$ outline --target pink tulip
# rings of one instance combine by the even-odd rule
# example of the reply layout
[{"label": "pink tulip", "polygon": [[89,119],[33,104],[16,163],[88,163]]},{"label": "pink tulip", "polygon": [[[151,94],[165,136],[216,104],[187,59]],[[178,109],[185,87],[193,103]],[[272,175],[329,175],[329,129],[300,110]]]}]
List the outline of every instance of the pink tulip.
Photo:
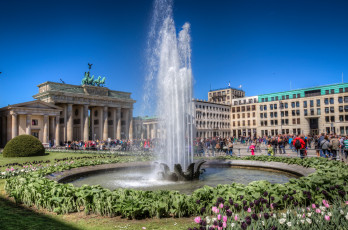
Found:
[{"label": "pink tulip", "polygon": [[251,213],[251,208],[248,208],[247,212]]},{"label": "pink tulip", "polygon": [[227,222],[227,216],[223,216],[223,221],[226,222]]},{"label": "pink tulip", "polygon": [[217,217],[218,220],[221,220],[221,216],[220,213]]},{"label": "pink tulip", "polygon": [[327,203],[323,205],[327,208],[328,208],[331,206]]},{"label": "pink tulip", "polygon": [[314,204],[312,204],[312,208],[315,209],[316,207],[316,205]]},{"label": "pink tulip", "polygon": [[306,217],[305,212],[302,216],[302,218],[305,218]]},{"label": "pink tulip", "polygon": [[274,209],[273,203],[272,202],[270,206],[272,210],[273,209]]},{"label": "pink tulip", "polygon": [[348,205],[348,201],[345,201],[345,204]]},{"label": "pink tulip", "polygon": [[320,209],[316,209],[316,213],[321,213],[321,210]]},{"label": "pink tulip", "polygon": [[213,205],[212,210],[215,214],[216,212],[217,207],[215,206],[214,207]]},{"label": "pink tulip", "polygon": [[223,208],[225,206],[221,203],[219,206],[219,208]]},{"label": "pink tulip", "polygon": [[310,211],[310,209],[311,208],[307,207],[307,210]]},{"label": "pink tulip", "polygon": [[325,214],[325,219],[326,221],[330,221],[330,216],[326,215]]},{"label": "pink tulip", "polygon": [[322,202],[324,205],[328,203],[326,200],[322,200]]},{"label": "pink tulip", "polygon": [[222,227],[218,227],[218,230],[222,230]]},{"label": "pink tulip", "polygon": [[237,221],[238,221],[238,215],[235,215],[234,220]]},{"label": "pink tulip", "polygon": [[201,216],[200,218],[199,216],[195,218],[194,221],[195,223],[199,224],[201,221]]},{"label": "pink tulip", "polygon": [[227,226],[226,222],[223,222],[223,228],[226,228]]}]

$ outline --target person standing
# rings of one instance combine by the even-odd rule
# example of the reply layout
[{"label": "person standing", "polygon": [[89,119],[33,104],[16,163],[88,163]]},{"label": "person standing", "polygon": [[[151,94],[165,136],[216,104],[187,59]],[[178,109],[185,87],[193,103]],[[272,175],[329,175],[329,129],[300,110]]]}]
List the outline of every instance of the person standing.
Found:
[{"label": "person standing", "polygon": [[249,148],[251,152],[251,155],[254,156],[255,154],[254,150],[255,152],[255,147],[254,143],[251,143],[250,147]]},{"label": "person standing", "polygon": [[331,139],[330,142],[332,157],[333,160],[336,160],[337,158],[337,151],[339,151],[340,146],[340,142],[338,138],[337,139],[337,135],[335,135],[334,138]]},{"label": "person standing", "polygon": [[299,150],[300,156],[300,157],[302,160],[305,156],[305,143],[303,139],[303,135],[298,135],[293,141],[293,145],[298,152]]}]

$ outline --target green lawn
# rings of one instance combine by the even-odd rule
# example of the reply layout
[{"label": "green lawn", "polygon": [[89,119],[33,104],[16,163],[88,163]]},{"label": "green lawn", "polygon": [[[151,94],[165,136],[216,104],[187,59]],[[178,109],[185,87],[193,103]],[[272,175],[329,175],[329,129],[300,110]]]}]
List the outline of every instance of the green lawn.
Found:
[{"label": "green lawn", "polygon": [[[91,230],[98,229],[104,230],[113,229],[142,230],[144,226],[148,230],[150,229],[167,230],[187,229],[187,226],[194,225],[193,218],[175,218],[157,219],[157,218],[141,220],[130,220],[117,217],[112,218],[93,215],[86,215],[83,213],[74,213],[66,215],[59,215],[42,210],[38,210],[35,208],[31,208],[16,204],[12,200],[8,198],[4,190],[5,180],[0,178],[0,229],[10,229],[8,230],[27,229],[33,230],[40,229],[68,229],[72,230],[83,229]],[[21,163],[37,161],[43,161],[50,160],[53,164],[55,159],[60,159],[70,157],[93,156],[100,154],[65,153],[48,153],[48,155],[35,157],[9,158],[3,158],[0,153],[0,171],[4,171],[7,167],[1,167],[10,163]]]}]

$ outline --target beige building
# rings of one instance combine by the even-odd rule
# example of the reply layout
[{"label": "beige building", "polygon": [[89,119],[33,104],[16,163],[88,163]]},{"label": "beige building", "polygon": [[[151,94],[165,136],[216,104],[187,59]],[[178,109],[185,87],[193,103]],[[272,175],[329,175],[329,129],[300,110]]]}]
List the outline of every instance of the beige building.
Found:
[{"label": "beige building", "polygon": [[70,142],[76,140],[87,140],[115,138],[119,139],[124,138],[133,138],[133,105],[135,102],[131,97],[131,93],[116,91],[111,90],[105,87],[86,85],[73,85],[50,82],[46,82],[39,85],[39,93],[33,96],[37,100],[35,101],[11,105],[0,109],[1,129],[1,145],[4,146],[8,141],[16,136],[24,133],[33,135],[40,139],[45,145],[49,142],[56,144],[59,143]]},{"label": "beige building", "polygon": [[229,87],[225,88],[223,88],[214,90],[210,90],[208,94],[208,101],[211,102],[230,105],[232,104],[232,100],[236,98],[241,98],[245,97],[245,93],[243,90],[235,88]]},{"label": "beige building", "polygon": [[136,117],[132,120],[134,120],[133,125],[133,137],[136,139],[149,139],[158,138],[160,135],[160,130],[161,132],[159,125],[158,118],[154,117],[149,117],[145,116],[147,117]]}]

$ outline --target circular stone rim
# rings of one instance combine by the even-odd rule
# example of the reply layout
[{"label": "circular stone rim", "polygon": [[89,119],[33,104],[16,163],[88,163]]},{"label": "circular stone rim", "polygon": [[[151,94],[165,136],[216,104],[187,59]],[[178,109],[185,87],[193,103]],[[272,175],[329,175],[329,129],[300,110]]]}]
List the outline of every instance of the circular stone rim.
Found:
[{"label": "circular stone rim", "polygon": [[[286,163],[278,162],[268,162],[252,160],[207,160],[203,167],[216,166],[222,166],[231,167],[231,166],[256,168],[263,169],[270,169],[288,173],[301,177],[309,175],[317,171],[313,168],[306,168],[302,166],[295,164],[290,165]],[[132,167],[146,167],[151,166],[152,162],[148,161],[146,162],[135,162],[119,163],[105,164],[90,166],[84,166],[50,174],[45,176],[47,178],[60,183],[63,183],[77,177],[84,175],[117,169],[122,169]]]}]

